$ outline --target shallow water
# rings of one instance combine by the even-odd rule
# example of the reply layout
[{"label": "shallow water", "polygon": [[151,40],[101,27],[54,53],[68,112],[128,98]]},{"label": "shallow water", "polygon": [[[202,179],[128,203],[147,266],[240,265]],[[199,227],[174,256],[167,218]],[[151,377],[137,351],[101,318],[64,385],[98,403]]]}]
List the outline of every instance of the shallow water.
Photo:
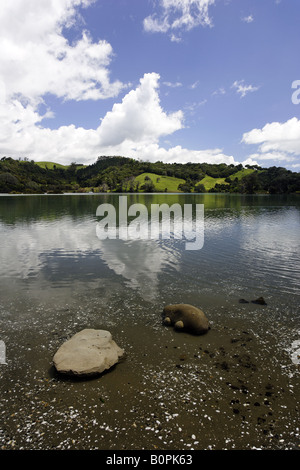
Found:
[{"label": "shallow water", "polygon": [[[0,273],[1,287],[0,310],[0,339],[6,345],[6,364],[0,364],[0,448],[49,449],[77,448],[82,449],[296,449],[300,446],[299,417],[299,357],[300,199],[296,196],[175,195],[128,195],[128,205],[142,202],[149,210],[152,204],[204,204],[204,247],[198,250],[185,250],[185,239],[129,240],[99,240],[96,234],[97,221],[96,211],[99,204],[110,203],[118,209],[119,195],[0,196]],[[103,376],[86,381],[71,381],[58,376],[52,368],[52,358],[59,346],[70,336],[86,327],[108,329],[116,341],[126,352],[126,358]],[[200,338],[162,326],[161,313],[165,304],[183,302],[203,308],[211,324],[211,330]],[[250,302],[262,296],[268,305],[258,305]],[[250,303],[239,303],[241,297]]]}]

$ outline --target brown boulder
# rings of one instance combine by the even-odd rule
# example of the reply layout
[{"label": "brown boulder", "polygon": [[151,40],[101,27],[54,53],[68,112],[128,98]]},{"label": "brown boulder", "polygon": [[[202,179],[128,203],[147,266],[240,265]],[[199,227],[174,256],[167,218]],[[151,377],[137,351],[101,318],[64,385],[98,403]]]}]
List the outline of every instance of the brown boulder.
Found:
[{"label": "brown boulder", "polygon": [[166,306],[163,311],[163,321],[165,325],[172,325],[177,329],[187,331],[194,334],[198,335],[206,333],[210,328],[208,320],[205,315],[203,311],[196,307],[188,304],[175,304]]}]

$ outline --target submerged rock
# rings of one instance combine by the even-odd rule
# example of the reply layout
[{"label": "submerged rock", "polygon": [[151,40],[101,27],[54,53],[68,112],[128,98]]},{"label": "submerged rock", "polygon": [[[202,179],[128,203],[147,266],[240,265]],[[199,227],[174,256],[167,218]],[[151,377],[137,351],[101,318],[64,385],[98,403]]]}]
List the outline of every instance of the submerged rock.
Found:
[{"label": "submerged rock", "polygon": [[250,303],[245,299],[243,298],[239,300],[239,303],[246,304]]},{"label": "submerged rock", "polygon": [[[267,304],[264,299],[263,297],[259,297],[258,299],[254,300],[251,301],[251,303],[263,305],[267,305]],[[243,298],[241,298],[240,300],[239,298],[239,303],[246,304],[247,304],[250,302]]]},{"label": "submerged rock", "polygon": [[76,376],[85,376],[98,375],[115,365],[124,354],[124,350],[119,347],[113,340],[110,332],[105,330],[85,329],[75,335],[61,346],[53,357],[53,362],[57,371],[64,374]]},{"label": "submerged rock", "polygon": [[206,333],[210,328],[208,320],[205,315],[203,311],[196,307],[188,304],[175,304],[166,306],[163,311],[164,320],[163,321],[165,325],[171,325],[175,327],[175,329],[187,331],[197,335]]},{"label": "submerged rock", "polygon": [[250,301],[253,302],[251,303],[263,305],[267,305],[267,304],[264,299],[263,297],[259,297],[258,299]]}]

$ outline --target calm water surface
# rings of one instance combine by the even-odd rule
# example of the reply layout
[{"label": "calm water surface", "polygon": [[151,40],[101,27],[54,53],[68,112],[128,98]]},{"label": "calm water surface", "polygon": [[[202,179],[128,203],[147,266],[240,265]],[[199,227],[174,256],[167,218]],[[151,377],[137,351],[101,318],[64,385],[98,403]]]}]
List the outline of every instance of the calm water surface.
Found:
[{"label": "calm water surface", "polygon": [[[96,209],[102,203],[111,203],[118,209],[119,195],[96,195],[0,196],[0,340],[6,341],[7,365],[0,365],[0,375],[4,396],[17,380],[23,402],[27,392],[31,398],[23,405],[21,418],[0,429],[0,445],[30,448],[133,448],[191,448],[247,448],[261,445],[256,427],[270,418],[270,411],[255,417],[255,425],[244,428],[248,418],[240,410],[233,412],[243,417],[244,429],[240,433],[229,417],[224,425],[226,432],[207,429],[207,441],[199,440],[200,418],[191,404],[191,411],[198,421],[191,425],[191,415],[182,413],[179,425],[177,408],[163,412],[166,434],[155,422],[162,419],[162,409],[158,406],[161,392],[168,383],[178,393],[180,404],[192,399],[186,396],[187,390],[193,395],[193,385],[200,375],[177,375],[186,360],[178,357],[178,347],[190,357],[188,373],[194,373],[198,366],[195,349],[213,349],[212,354],[221,354],[224,344],[233,346],[237,334],[250,334],[257,344],[246,356],[253,355],[262,364],[273,356],[279,371],[274,380],[279,390],[286,378],[278,376],[285,371],[294,381],[298,371],[300,267],[300,196],[251,196],[208,194],[204,195],[128,195],[128,205],[141,202],[150,210],[151,204],[204,204],[204,247],[198,251],[185,250],[185,240],[98,240]],[[126,361],[101,379],[103,400],[99,402],[99,388],[96,403],[94,387],[99,387],[99,380],[76,384],[59,382],[51,369],[52,357],[57,348],[67,337],[85,327],[110,329],[115,339],[129,352]],[[161,327],[161,314],[163,306],[170,303],[191,303],[203,309],[212,323],[212,330],[199,343],[199,339]],[[49,426],[46,439],[40,427],[34,437],[27,431],[33,393],[40,396],[40,403],[57,403],[56,388],[69,385],[69,398],[64,408],[46,407],[44,420]],[[91,423],[101,414],[101,433],[90,430],[89,441],[84,433],[78,438],[79,430],[64,428],[64,440],[49,431],[70,420],[70,410],[79,408],[78,389],[85,398],[78,415],[86,405],[96,415],[81,417]],[[274,423],[268,420],[262,432],[264,448],[280,448],[280,435],[285,445],[298,446],[297,422],[299,415],[292,400],[289,418],[292,430],[287,436],[273,431]],[[228,388],[228,373],[239,370],[232,362],[241,355],[228,351],[228,359],[214,363],[220,382],[210,384],[215,396],[226,395],[222,387]],[[132,401],[139,399],[131,408],[116,411],[121,395],[129,392]],[[20,406],[6,398],[3,414],[6,420]],[[230,395],[219,411],[227,417],[226,407],[234,400]],[[267,306],[256,305],[250,302],[263,295]],[[263,383],[262,375],[254,379],[262,382],[261,388],[270,385],[270,376]],[[154,396],[160,412],[149,404]],[[41,418],[41,413],[31,425],[35,430]],[[253,390],[253,396],[263,396],[263,390]],[[111,417],[119,412],[118,427]],[[218,397],[209,409],[218,409]],[[247,362],[245,370],[257,373]],[[45,387],[45,381],[52,384],[51,393]],[[109,411],[98,406],[109,403]],[[240,298],[246,299],[249,303],[241,305]],[[202,363],[202,367],[210,369],[212,365]],[[137,428],[145,430],[143,435],[137,433]],[[203,408],[207,398],[201,398]],[[241,397],[233,397],[241,404]],[[121,389],[126,381],[126,392]]]},{"label": "calm water surface", "polygon": [[118,208],[119,195],[64,196],[1,196],[0,201],[0,277],[2,285],[6,286],[4,295],[11,295],[15,289],[29,296],[59,295],[59,290],[63,289],[66,302],[73,292],[86,292],[101,286],[103,281],[118,282],[120,286],[126,287],[140,297],[150,302],[167,296],[174,300],[187,300],[192,295],[202,305],[202,299],[229,298],[264,296],[276,300],[281,305],[295,305],[299,300],[300,260],[299,240],[300,226],[300,197],[203,195],[138,195],[128,196],[128,205],[138,202],[146,205],[150,212],[150,205],[156,203],[205,204],[205,230],[203,249],[190,251],[185,249],[185,240],[155,240],[145,241],[99,240],[96,235],[96,210],[99,204],[110,203]]}]

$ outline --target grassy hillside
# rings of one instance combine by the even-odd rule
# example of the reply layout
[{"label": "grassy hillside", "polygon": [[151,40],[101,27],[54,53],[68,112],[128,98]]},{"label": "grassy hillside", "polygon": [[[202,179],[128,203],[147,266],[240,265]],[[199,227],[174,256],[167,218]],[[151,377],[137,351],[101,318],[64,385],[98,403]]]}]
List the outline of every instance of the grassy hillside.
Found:
[{"label": "grassy hillside", "polygon": [[[41,161],[37,162],[34,162],[41,168],[55,169],[53,168],[61,169],[68,169],[69,167],[69,165],[63,165],[58,163],[47,161]],[[85,167],[85,165],[78,164],[80,165],[76,165],[77,169],[77,170]]]},{"label": "grassy hillside", "polygon": [[234,174],[229,177],[231,180],[235,180],[233,179],[238,178],[238,180],[240,180],[246,176],[248,176],[257,170],[245,168],[241,170]]},{"label": "grassy hillside", "polygon": [[229,184],[225,182],[225,178],[214,178],[210,176],[206,176],[201,180],[200,180],[198,184],[203,184],[205,188],[206,191],[208,191],[213,188],[214,188],[216,184]]},{"label": "grassy hillside", "polygon": [[68,166],[57,163],[46,161],[42,161],[38,162],[34,162],[41,168],[45,168],[52,169],[56,167],[57,168],[67,169],[68,167]]},{"label": "grassy hillside", "polygon": [[165,192],[167,189],[167,192],[180,192],[182,191],[178,190],[178,185],[184,183],[185,181],[186,180],[174,177],[165,176],[157,174],[151,173],[143,173],[141,174],[135,178],[135,182],[139,182],[141,187],[145,182],[145,177],[148,177],[153,183],[155,187],[155,190],[159,192]]},{"label": "grassy hillside", "polygon": [[[230,184],[224,179],[226,178],[216,178],[206,175],[200,182],[199,180],[199,184],[203,184],[207,192],[208,191],[216,186],[216,184]],[[230,176],[229,177],[231,181],[233,181],[237,178],[240,182],[244,177],[251,175],[250,174],[257,170],[250,168],[243,168],[243,169],[237,172]]]}]

